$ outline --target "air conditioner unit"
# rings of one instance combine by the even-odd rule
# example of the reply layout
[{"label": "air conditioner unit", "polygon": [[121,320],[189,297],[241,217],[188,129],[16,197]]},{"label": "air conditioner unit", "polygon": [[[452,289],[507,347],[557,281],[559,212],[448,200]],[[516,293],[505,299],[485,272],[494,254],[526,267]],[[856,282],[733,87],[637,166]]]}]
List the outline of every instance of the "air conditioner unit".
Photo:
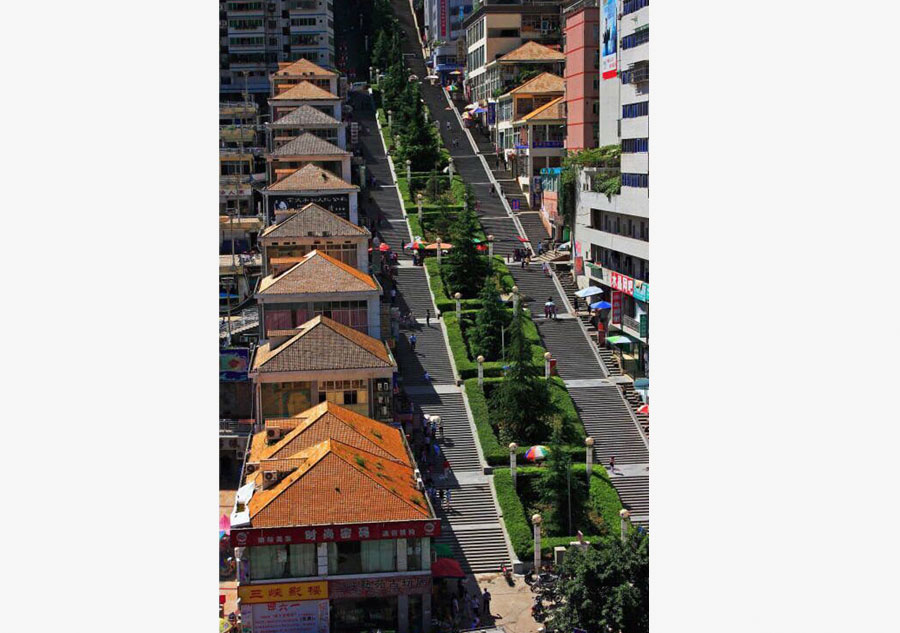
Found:
[{"label": "air conditioner unit", "polygon": [[231,438],[228,440],[228,444],[229,448],[232,448],[237,449],[238,447],[238,440],[235,438]]},{"label": "air conditioner unit", "polygon": [[259,464],[255,463],[247,463],[246,466],[246,473],[249,474],[255,473],[258,469],[259,468]]},{"label": "air conditioner unit", "polygon": [[278,480],[278,475],[277,471],[264,471],[263,476],[263,489],[265,489],[275,485]]},{"label": "air conditioner unit", "polygon": [[271,427],[266,429],[266,435],[267,439],[272,440],[277,440],[282,438],[283,434],[283,429],[275,427]]}]

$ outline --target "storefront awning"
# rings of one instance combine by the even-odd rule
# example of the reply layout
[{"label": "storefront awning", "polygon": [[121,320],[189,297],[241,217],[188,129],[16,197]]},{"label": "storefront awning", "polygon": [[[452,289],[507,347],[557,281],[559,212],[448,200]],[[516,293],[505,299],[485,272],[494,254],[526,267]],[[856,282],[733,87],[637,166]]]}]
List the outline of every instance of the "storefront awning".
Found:
[{"label": "storefront awning", "polygon": [[605,340],[609,343],[616,345],[621,345],[630,344],[633,342],[628,337],[622,336],[610,336]]},{"label": "storefront awning", "polygon": [[457,561],[450,558],[439,558],[431,565],[432,576],[435,578],[465,578],[465,574]]}]

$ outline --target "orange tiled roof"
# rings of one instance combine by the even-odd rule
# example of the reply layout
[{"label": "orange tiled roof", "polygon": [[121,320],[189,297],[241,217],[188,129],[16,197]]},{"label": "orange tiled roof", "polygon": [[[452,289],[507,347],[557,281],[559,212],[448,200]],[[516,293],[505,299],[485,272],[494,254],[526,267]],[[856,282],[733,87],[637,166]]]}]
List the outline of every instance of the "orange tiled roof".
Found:
[{"label": "orange tiled roof", "polygon": [[[252,442],[247,459],[248,463],[266,463],[270,460],[281,460],[328,439],[334,439],[355,448],[369,452],[379,457],[407,465],[411,464],[400,430],[362,415],[330,402],[323,402],[291,418],[266,420],[266,427],[282,428],[286,434],[276,443],[267,446],[265,439],[266,432],[262,431],[254,435],[254,441],[258,435],[261,440]],[[269,469],[261,465],[260,470]]]},{"label": "orange tiled roof", "polygon": [[275,96],[271,100],[279,101],[280,100],[339,100],[339,97],[328,91],[315,85],[308,81],[303,81],[284,92]]},{"label": "orange tiled roof", "polygon": [[563,94],[564,90],[564,78],[547,72],[543,72],[520,86],[510,91],[508,94],[541,94],[558,92]]},{"label": "orange tiled roof", "polygon": [[424,494],[416,489],[413,468],[348,445],[336,440],[330,439],[294,454],[291,458],[305,460],[302,465],[270,489],[256,491],[248,504],[252,527],[271,527],[428,519],[433,517]]},{"label": "orange tiled roof", "polygon": [[533,121],[562,120],[566,119],[564,97],[561,96],[541,106],[530,112],[517,122]]},{"label": "orange tiled roof", "polygon": [[315,75],[332,77],[337,76],[336,72],[330,71],[306,59],[301,59],[292,63],[279,64],[279,69],[274,73],[276,77],[305,76]]},{"label": "orange tiled roof", "polygon": [[565,61],[565,54],[533,41],[528,41],[497,60],[500,62],[516,62],[539,61],[546,62],[561,61]]},{"label": "orange tiled roof", "polygon": [[268,191],[290,191],[343,189],[350,190],[359,190],[357,186],[351,184],[332,173],[310,162],[267,188]]},{"label": "orange tiled roof", "polygon": [[297,334],[273,349],[270,341],[257,348],[253,363],[253,370],[265,373],[346,369],[387,368],[397,366],[384,343],[367,335],[320,315],[308,321],[296,329]]},{"label": "orange tiled roof", "polygon": [[378,289],[373,277],[354,268],[318,250],[313,250],[301,258],[300,262],[278,276],[270,275],[261,280],[258,294],[267,296],[272,295],[315,293],[363,292]]}]

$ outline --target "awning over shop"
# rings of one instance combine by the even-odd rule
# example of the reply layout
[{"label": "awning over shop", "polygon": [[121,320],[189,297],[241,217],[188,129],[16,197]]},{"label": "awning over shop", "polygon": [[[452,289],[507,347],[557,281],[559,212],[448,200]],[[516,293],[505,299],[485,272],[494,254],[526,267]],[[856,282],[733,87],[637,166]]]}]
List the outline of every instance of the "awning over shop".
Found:
[{"label": "awning over shop", "polygon": [[610,336],[605,340],[609,343],[616,345],[621,345],[630,344],[633,342],[628,337],[622,336]]}]

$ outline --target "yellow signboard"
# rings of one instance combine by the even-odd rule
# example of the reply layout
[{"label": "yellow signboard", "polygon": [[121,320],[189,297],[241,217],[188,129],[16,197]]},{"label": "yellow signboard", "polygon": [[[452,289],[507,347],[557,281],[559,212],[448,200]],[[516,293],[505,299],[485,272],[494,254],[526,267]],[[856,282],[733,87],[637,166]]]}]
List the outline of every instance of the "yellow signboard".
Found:
[{"label": "yellow signboard", "polygon": [[258,585],[242,585],[238,587],[238,595],[242,604],[268,603],[275,602],[328,599],[327,581],[315,581],[311,582],[283,583]]}]

